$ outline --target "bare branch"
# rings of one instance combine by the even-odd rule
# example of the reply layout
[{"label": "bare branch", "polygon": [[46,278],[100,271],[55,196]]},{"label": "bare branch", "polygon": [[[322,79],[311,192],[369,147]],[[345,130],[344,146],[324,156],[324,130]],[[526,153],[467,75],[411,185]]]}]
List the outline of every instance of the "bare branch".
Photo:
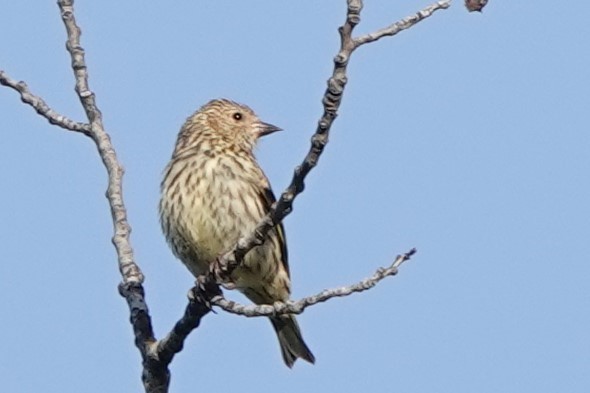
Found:
[{"label": "bare branch", "polygon": [[370,289],[382,280],[387,277],[396,275],[401,264],[408,260],[416,253],[416,249],[412,249],[406,253],[397,256],[392,265],[386,268],[379,268],[372,276],[352,285],[325,290],[318,294],[303,298],[297,301],[290,301],[286,303],[278,302],[272,305],[242,305],[233,301],[228,300],[221,296],[214,297],[211,301],[212,304],[219,307],[228,312],[248,317],[258,317],[262,316],[267,317],[282,314],[301,314],[308,307],[331,299],[337,297],[343,297]]},{"label": "bare branch", "polygon": [[131,319],[134,323],[133,326],[136,331],[136,340],[138,340],[138,346],[140,350],[147,351],[145,343],[154,342],[156,341],[153,331],[147,305],[145,302],[145,295],[143,287],[137,283],[121,283],[119,286],[119,293],[128,300],[130,308],[132,312]]},{"label": "bare branch", "polygon": [[167,364],[170,363],[174,355],[182,350],[184,340],[189,336],[190,332],[199,326],[201,318],[207,314],[211,309],[212,304],[209,299],[219,297],[223,297],[222,293],[218,285],[210,281],[198,282],[196,287],[189,291],[189,303],[186,308],[184,316],[176,324],[171,332],[164,338],[159,341],[154,353],[154,356]]},{"label": "bare branch", "polygon": [[114,226],[114,235],[113,240],[118,256],[119,268],[125,283],[142,283],[144,278],[139,267],[135,264],[129,238],[131,230],[127,220],[127,215],[122,195],[122,183],[123,169],[119,163],[109,137],[104,128],[101,113],[96,105],[94,93],[89,89],[87,68],[84,56],[84,50],[80,44],[80,30],[75,21],[73,6],[74,0],[59,0],[58,5],[61,12],[61,16],[67,31],[67,38],[66,47],[71,57],[71,63],[76,82],[76,90],[90,123],[90,137],[95,141],[100,156],[108,172],[109,183],[106,195],[110,205]]},{"label": "bare branch", "polygon": [[[153,336],[151,322],[144,299],[142,285],[132,284],[121,284],[119,288],[121,293],[130,303],[130,308],[132,312],[131,320],[133,325],[136,339],[136,345],[140,350],[143,361],[142,381],[146,392],[151,393],[167,393],[170,382],[170,372],[168,367],[176,353],[180,352],[183,348],[184,342],[190,332],[199,326],[201,320],[211,309],[210,303],[200,295],[202,292],[193,291],[189,292],[189,303],[186,308],[184,316],[176,324],[173,329],[166,337],[159,341]],[[218,296],[222,294],[216,285],[216,291],[206,296]],[[132,306],[133,301],[138,303]],[[141,296],[136,295],[141,291]],[[135,310],[137,315],[132,314]]]},{"label": "bare branch", "polygon": [[429,17],[438,10],[450,8],[451,0],[443,0],[428,6],[415,14],[407,17],[387,27],[371,33],[358,37],[354,39],[355,49],[358,47],[367,43],[373,42],[385,36],[393,36],[402,31],[410,28],[419,22]]},{"label": "bare branch", "polygon": [[89,89],[87,68],[84,55],[84,50],[80,44],[80,29],[76,23],[73,6],[74,0],[59,0],[58,5],[67,33],[66,47],[70,55],[76,83],[75,89],[90,123],[90,129],[89,136],[95,141],[99,154],[108,173],[108,186],[106,194],[111,211],[114,228],[114,234],[112,241],[117,252],[119,269],[124,281],[119,288],[121,295],[125,297],[130,310],[130,318],[134,331],[136,345],[140,351],[143,361],[143,373],[142,378],[146,392],[155,393],[163,393],[168,391],[170,376],[167,364],[154,357],[152,348],[156,342],[147,305],[145,301],[144,292],[142,285],[144,277],[140,269],[134,260],[133,251],[130,242],[130,236],[131,228],[128,222],[126,208],[124,204],[122,190],[122,179],[124,171],[119,162],[109,136],[104,128],[101,113],[96,103],[94,93]]},{"label": "bare branch", "polygon": [[48,120],[51,124],[56,125],[70,131],[80,132],[90,136],[90,127],[88,124],[76,122],[58,113],[49,107],[42,98],[31,93],[26,83],[22,81],[18,82],[10,78],[4,71],[0,70],[0,84],[11,88],[20,93],[21,101],[29,105],[35,109],[37,113]]}]

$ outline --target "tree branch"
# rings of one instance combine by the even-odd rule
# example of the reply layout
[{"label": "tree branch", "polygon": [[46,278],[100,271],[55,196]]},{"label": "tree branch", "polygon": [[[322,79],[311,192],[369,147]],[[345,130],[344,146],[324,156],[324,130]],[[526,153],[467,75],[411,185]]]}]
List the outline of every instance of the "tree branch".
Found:
[{"label": "tree branch", "polygon": [[89,135],[94,141],[97,146],[99,154],[108,173],[108,187],[106,195],[111,209],[114,227],[114,235],[112,240],[117,252],[120,272],[125,283],[142,283],[144,278],[139,267],[134,262],[133,252],[129,239],[131,229],[128,223],[126,210],[122,195],[122,185],[123,169],[120,165],[110,139],[103,126],[102,115],[96,103],[94,93],[89,89],[87,68],[84,57],[85,53],[80,44],[80,36],[81,32],[75,21],[73,6],[74,0],[59,0],[58,4],[67,33],[66,47],[71,57],[71,63],[76,83],[75,89],[90,123],[90,131]]},{"label": "tree branch", "polygon": [[423,20],[431,16],[436,11],[449,8],[451,4],[451,0],[443,0],[426,7],[415,14],[407,17],[389,26],[371,33],[355,38],[354,41],[355,49],[364,44],[376,41],[386,36],[393,36],[404,30],[408,29]]},{"label": "tree branch", "polygon": [[221,308],[226,311],[231,313],[248,317],[267,317],[282,314],[301,314],[308,307],[319,303],[324,302],[336,297],[344,297],[356,293],[362,292],[372,288],[382,280],[387,277],[396,275],[401,264],[408,260],[416,253],[416,249],[412,249],[406,253],[397,256],[393,263],[387,268],[379,268],[372,276],[352,285],[325,290],[315,295],[303,298],[297,301],[290,301],[286,303],[278,302],[272,305],[244,305],[225,299],[221,294],[211,299],[212,304]]},{"label": "tree branch", "polygon": [[139,267],[135,262],[130,241],[131,228],[128,222],[126,208],[123,200],[122,181],[124,171],[119,162],[109,136],[103,126],[102,115],[96,103],[94,94],[90,89],[88,83],[88,76],[84,50],[80,44],[81,29],[77,26],[74,14],[73,0],[59,0],[58,5],[67,33],[66,47],[70,55],[76,83],[75,89],[90,123],[90,130],[89,135],[96,144],[99,154],[108,173],[108,186],[106,194],[111,211],[114,229],[113,243],[117,252],[119,269],[123,279],[119,287],[120,294],[126,298],[130,312],[130,320],[132,324],[135,336],[135,342],[142,356],[143,362],[143,373],[142,378],[146,392],[163,393],[168,391],[170,375],[167,365],[152,356],[152,347],[156,342],[147,305],[145,301],[143,285],[144,277]]},{"label": "tree branch", "polygon": [[90,127],[88,124],[76,122],[58,113],[49,107],[42,98],[31,93],[26,83],[23,81],[18,82],[10,78],[4,71],[0,70],[0,84],[11,88],[20,93],[21,101],[29,105],[35,109],[37,113],[49,121],[49,123],[53,124],[70,131],[80,132],[90,137]]},{"label": "tree branch", "polygon": [[186,308],[184,316],[176,324],[171,332],[164,338],[160,341],[155,349],[154,356],[160,359],[164,362],[170,363],[174,355],[182,350],[184,340],[189,336],[190,332],[199,326],[201,318],[211,311],[212,304],[210,299],[224,296],[216,283],[202,281],[188,293],[189,303]]}]

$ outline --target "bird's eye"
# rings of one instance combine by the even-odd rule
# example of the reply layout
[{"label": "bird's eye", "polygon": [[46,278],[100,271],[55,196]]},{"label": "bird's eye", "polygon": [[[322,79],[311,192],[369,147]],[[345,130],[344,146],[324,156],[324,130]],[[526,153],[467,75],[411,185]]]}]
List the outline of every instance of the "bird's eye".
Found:
[{"label": "bird's eye", "polygon": [[233,118],[238,121],[242,119],[242,114],[238,112],[237,112],[233,114]]}]

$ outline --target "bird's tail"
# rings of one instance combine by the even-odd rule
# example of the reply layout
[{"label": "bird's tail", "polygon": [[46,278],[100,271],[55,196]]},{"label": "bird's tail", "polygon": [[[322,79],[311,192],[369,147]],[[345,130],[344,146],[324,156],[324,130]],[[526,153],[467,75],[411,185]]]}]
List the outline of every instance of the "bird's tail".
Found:
[{"label": "bird's tail", "polygon": [[297,322],[294,315],[280,315],[282,316],[271,317],[270,320],[277,334],[281,349],[282,354],[284,361],[290,369],[298,358],[301,358],[313,364],[315,361],[315,357],[305,343],[302,336]]}]

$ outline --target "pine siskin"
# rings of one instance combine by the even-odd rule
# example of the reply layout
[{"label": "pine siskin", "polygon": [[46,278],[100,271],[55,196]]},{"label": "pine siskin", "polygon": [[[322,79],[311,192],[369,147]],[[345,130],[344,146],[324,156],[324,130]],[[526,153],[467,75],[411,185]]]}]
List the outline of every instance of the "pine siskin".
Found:
[{"label": "pine siskin", "polygon": [[[217,99],[209,102],[188,118],[179,133],[171,161],[168,165],[161,185],[160,218],[163,231],[173,252],[187,267],[195,277],[208,271],[209,265],[220,255],[230,249],[240,237],[250,233],[269,210],[275,199],[268,180],[254,158],[253,150],[259,137],[281,130],[276,126],[262,122],[249,107],[224,99]],[[238,289],[256,304],[272,304],[277,301],[288,301],[290,294],[290,281],[286,243],[283,225],[279,224],[269,232],[265,243],[252,249],[246,256],[242,265],[235,270],[224,287]],[[294,315],[282,315],[270,318],[279,340],[283,358],[287,366],[291,367],[298,357],[314,364],[315,358],[303,340]]]}]

